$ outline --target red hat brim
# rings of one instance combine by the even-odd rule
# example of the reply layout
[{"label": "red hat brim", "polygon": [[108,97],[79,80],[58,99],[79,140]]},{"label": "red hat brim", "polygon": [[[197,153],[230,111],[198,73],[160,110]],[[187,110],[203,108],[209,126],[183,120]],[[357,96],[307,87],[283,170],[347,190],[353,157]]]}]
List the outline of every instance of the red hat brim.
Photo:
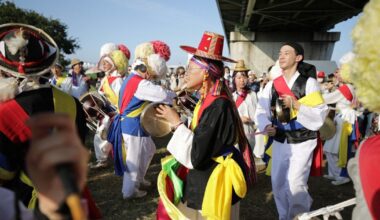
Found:
[{"label": "red hat brim", "polygon": [[236,63],[236,61],[232,59],[222,56],[218,57],[212,56],[210,54],[210,56],[205,53],[200,54],[198,53],[198,49],[190,46],[181,45],[180,48],[188,53],[201,57],[214,60],[222,61],[227,62]]}]

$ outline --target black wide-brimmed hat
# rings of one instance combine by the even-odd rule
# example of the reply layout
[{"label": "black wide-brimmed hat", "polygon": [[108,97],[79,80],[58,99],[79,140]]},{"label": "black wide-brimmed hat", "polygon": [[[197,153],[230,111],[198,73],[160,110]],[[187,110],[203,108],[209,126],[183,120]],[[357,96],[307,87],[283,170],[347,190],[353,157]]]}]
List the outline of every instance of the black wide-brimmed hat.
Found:
[{"label": "black wide-brimmed hat", "polygon": [[57,45],[53,39],[46,33],[42,30],[33,26],[19,23],[9,23],[0,25],[0,69],[17,77],[23,77],[43,75],[49,71],[52,66],[56,63],[59,55],[59,50]]}]

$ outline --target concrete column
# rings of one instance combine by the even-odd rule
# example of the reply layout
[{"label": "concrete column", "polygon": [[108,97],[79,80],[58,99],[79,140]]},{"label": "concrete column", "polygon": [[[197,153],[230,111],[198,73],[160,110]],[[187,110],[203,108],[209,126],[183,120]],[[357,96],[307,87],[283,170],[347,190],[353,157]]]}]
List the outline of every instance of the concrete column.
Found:
[{"label": "concrete column", "polygon": [[267,72],[268,67],[274,64],[277,59],[280,48],[284,42],[298,42],[304,47],[305,53],[305,60],[331,60],[335,42],[340,39],[340,32],[230,32],[230,42],[229,42],[231,57],[236,60],[243,59],[248,67],[257,73],[260,74]]}]

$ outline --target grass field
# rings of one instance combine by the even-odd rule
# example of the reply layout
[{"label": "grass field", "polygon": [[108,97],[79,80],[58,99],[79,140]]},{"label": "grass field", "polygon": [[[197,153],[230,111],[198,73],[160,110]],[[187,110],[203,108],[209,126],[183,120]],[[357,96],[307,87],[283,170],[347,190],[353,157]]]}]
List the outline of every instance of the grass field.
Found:
[{"label": "grass field", "polygon": [[[158,144],[158,149],[153,159],[146,178],[154,183],[152,187],[148,189],[148,195],[142,199],[123,200],[121,192],[122,178],[114,175],[113,166],[98,170],[90,170],[89,177],[89,187],[96,201],[102,212],[105,219],[115,220],[134,219],[155,219],[155,214],[158,198],[158,193],[156,187],[156,179],[161,169],[160,164],[160,159],[168,154],[163,146],[167,139],[158,139],[154,141]],[[270,178],[263,173],[259,173],[258,178],[258,182],[241,203],[240,210],[240,219],[254,219],[261,220],[277,219],[277,213],[271,190],[271,185]],[[351,183],[340,186],[333,186],[330,181],[321,177],[310,177],[309,182],[309,190],[314,201],[312,206],[312,210],[335,204],[354,197],[354,190]],[[352,206],[347,208],[341,213],[344,219],[351,219]],[[91,146],[91,143],[87,143],[86,146]]]}]

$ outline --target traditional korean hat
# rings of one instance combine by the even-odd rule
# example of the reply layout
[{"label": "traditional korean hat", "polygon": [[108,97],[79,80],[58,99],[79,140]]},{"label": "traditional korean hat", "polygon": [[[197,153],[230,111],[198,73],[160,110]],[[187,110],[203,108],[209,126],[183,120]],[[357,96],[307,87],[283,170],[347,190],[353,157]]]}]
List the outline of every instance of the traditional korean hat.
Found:
[{"label": "traditional korean hat", "polygon": [[16,23],[0,24],[0,69],[17,77],[37,76],[42,75],[50,71],[50,69],[57,61],[59,54],[59,50],[54,40],[46,33],[42,30],[30,25]]},{"label": "traditional korean hat", "polygon": [[230,62],[236,63],[234,62],[237,62],[229,58],[222,56],[223,51],[224,37],[224,36],[214,33],[205,31],[203,35],[201,40],[198,46],[198,48],[196,48],[189,46],[183,46],[185,45],[180,46],[180,48],[191,54],[201,57],[214,60]]},{"label": "traditional korean hat", "polygon": [[238,60],[235,66],[234,72],[245,72],[251,70],[249,69],[245,66],[244,60]]}]

